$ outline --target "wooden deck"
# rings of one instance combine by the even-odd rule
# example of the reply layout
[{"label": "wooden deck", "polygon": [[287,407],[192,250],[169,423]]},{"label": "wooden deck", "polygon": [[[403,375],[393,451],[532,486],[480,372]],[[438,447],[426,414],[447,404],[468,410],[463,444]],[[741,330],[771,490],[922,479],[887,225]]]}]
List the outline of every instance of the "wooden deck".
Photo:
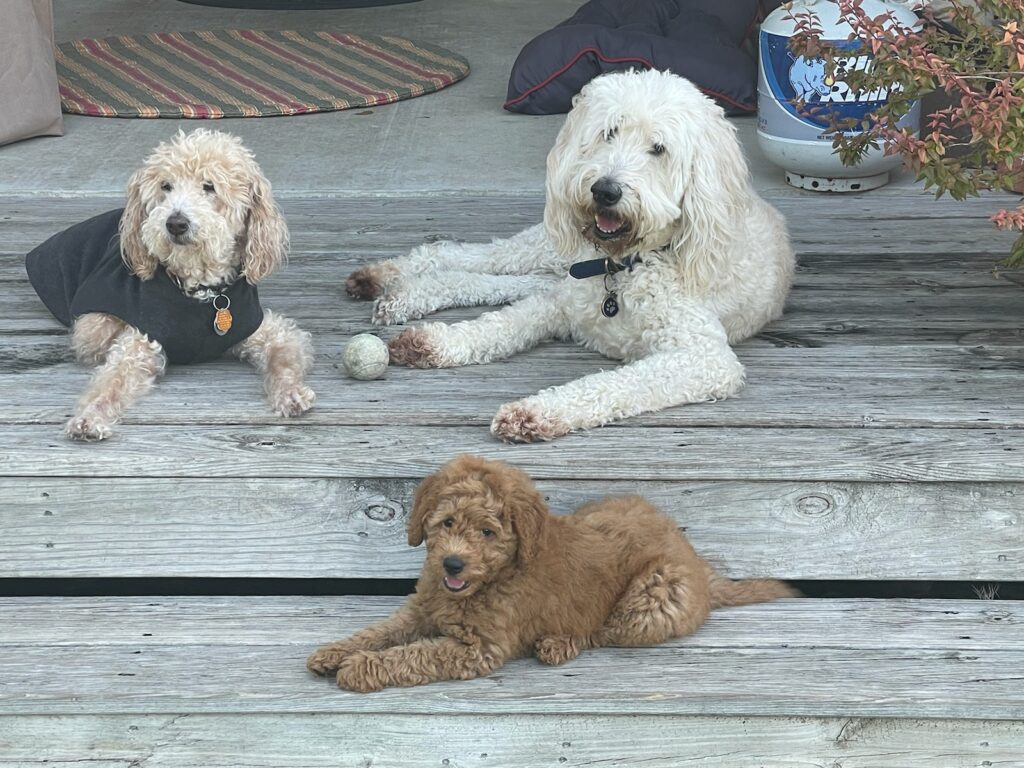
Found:
[{"label": "wooden deck", "polygon": [[[268,415],[256,375],[238,362],[172,370],[107,444],[83,445],[65,441],[60,430],[89,374],[70,360],[65,331],[47,314],[24,278],[23,254],[51,232],[120,203],[97,198],[0,200],[0,578],[411,578],[422,554],[405,546],[404,523],[415,482],[455,453],[474,452],[511,461],[535,476],[557,512],[606,493],[645,493],[676,518],[698,549],[729,575],[803,579],[1020,581],[1024,558],[1024,292],[1020,275],[993,273],[1008,240],[990,228],[991,201],[948,204],[911,196],[814,197],[791,191],[773,198],[789,220],[801,264],[785,318],[739,349],[750,385],[733,401],[678,408],[540,445],[506,446],[491,439],[486,428],[500,403],[611,364],[573,345],[553,344],[499,364],[440,371],[391,369],[383,382],[353,382],[339,368],[347,337],[369,329],[369,305],[345,298],[342,279],[358,263],[403,252],[428,237],[487,238],[512,234],[540,217],[541,198],[287,199],[283,204],[293,232],[293,263],[261,289],[265,305],[293,316],[316,337],[318,407],[294,423]],[[190,766],[509,766],[560,765],[920,767],[1024,766],[1024,603],[1007,601],[809,599],[720,611],[696,636],[650,650],[605,649],[556,670],[519,660],[486,679],[361,696],[343,693],[304,672],[303,659],[312,648],[386,614],[399,600],[385,597],[39,597],[0,597],[0,765]]]}]

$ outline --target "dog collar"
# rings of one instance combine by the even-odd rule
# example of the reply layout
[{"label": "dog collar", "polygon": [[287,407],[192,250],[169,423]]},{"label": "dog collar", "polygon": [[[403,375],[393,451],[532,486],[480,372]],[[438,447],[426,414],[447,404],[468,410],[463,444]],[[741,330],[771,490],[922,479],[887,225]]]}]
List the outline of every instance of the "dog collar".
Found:
[{"label": "dog collar", "polygon": [[618,273],[627,270],[631,273],[635,266],[642,264],[642,258],[637,254],[632,254],[621,262],[617,262],[608,257],[578,262],[571,265],[569,272],[573,278],[582,279],[603,275],[604,279],[605,294],[601,308],[602,315],[607,318],[611,318],[618,314],[620,307],[617,292],[610,283],[611,278]]},{"label": "dog collar", "polygon": [[201,302],[207,303],[213,300],[216,296],[221,295],[244,276],[243,272],[238,272],[233,279],[225,279],[215,284],[198,284],[191,288],[186,288],[183,281],[175,274],[165,268],[166,273],[184,295]]},{"label": "dog collar", "polygon": [[210,285],[200,284],[191,289],[187,289],[177,275],[167,271],[168,275],[181,291],[186,296],[202,303],[212,303],[214,314],[212,322],[213,329],[218,336],[223,336],[231,329],[234,319],[230,309],[232,300],[225,294],[243,275],[240,271],[233,280],[224,280],[216,285]]},{"label": "dog collar", "polygon": [[620,263],[615,261],[608,257],[576,262],[570,266],[569,275],[576,279],[584,279],[601,275],[612,275],[625,270],[632,272],[634,267],[643,263],[639,254],[632,254]]}]

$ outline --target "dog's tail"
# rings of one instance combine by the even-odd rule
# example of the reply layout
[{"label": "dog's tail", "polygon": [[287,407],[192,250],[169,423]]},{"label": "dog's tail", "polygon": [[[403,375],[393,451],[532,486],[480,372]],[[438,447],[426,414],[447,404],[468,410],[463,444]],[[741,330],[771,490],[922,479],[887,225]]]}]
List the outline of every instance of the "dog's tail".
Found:
[{"label": "dog's tail", "polygon": [[710,594],[713,608],[744,605],[770,601],[782,598],[803,596],[797,591],[782,581],[771,579],[751,579],[733,580],[713,572],[710,575]]}]

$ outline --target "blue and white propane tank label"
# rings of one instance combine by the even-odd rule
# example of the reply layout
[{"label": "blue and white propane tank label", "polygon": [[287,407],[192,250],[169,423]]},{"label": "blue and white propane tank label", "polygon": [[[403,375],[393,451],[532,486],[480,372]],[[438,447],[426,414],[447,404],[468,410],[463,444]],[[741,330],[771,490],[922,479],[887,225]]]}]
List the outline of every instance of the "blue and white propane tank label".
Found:
[{"label": "blue and white propane tank label", "polygon": [[[873,56],[855,53],[860,43],[843,40],[828,41],[838,52],[849,51],[849,56],[836,55],[833,76],[828,75],[824,59],[810,59],[792,52],[788,45],[790,38],[762,31],[760,37],[758,128],[763,133],[785,139],[831,141],[830,128],[832,116],[840,120],[851,118],[859,122],[886,103],[890,89],[878,89],[868,92],[854,92],[844,80],[845,72],[868,69]],[[899,123],[916,125],[919,107],[916,103],[911,110]]]}]

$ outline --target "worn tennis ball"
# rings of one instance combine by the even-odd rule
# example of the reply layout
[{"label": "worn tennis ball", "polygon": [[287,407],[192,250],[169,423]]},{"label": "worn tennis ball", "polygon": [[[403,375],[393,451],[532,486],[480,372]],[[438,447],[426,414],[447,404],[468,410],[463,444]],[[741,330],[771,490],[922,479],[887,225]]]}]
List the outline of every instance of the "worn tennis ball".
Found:
[{"label": "worn tennis ball", "polygon": [[350,377],[360,380],[369,380],[381,378],[386,372],[389,362],[389,351],[387,345],[375,335],[364,333],[352,337],[344,349],[342,362]]}]

